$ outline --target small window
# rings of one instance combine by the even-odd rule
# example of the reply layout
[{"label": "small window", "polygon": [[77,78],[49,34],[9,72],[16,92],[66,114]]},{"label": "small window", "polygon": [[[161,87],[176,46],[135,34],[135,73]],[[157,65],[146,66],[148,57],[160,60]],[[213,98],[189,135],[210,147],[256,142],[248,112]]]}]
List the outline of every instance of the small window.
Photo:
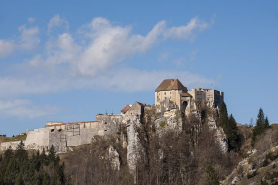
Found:
[{"label": "small window", "polygon": [[104,123],[107,124],[107,122]]},{"label": "small window", "polygon": [[54,129],[51,129],[51,132],[54,132]]},{"label": "small window", "polygon": [[106,129],[103,131],[108,131]]},{"label": "small window", "polygon": [[166,92],[163,94],[166,95]]},{"label": "small window", "polygon": [[58,132],[61,132],[62,130],[63,129],[58,129]]}]

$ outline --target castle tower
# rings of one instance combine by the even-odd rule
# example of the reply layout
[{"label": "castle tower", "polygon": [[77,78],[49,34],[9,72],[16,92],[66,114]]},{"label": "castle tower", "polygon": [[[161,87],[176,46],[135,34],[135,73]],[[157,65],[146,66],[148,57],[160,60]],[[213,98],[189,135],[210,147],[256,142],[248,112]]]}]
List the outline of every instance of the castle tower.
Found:
[{"label": "castle tower", "polygon": [[192,97],[188,92],[187,88],[177,79],[166,79],[156,88],[155,93],[155,105],[162,105],[165,101],[169,100],[176,104],[179,109],[186,114],[189,114],[191,110],[192,98]]}]

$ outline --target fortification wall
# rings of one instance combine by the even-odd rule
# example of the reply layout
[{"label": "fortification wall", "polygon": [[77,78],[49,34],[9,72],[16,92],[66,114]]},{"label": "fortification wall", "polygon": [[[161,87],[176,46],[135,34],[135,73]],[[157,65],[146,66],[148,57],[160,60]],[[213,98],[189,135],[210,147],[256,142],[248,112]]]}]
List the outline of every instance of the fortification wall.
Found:
[{"label": "fortification wall", "polygon": [[[0,145],[1,151],[7,150],[10,146],[12,148],[10,149],[16,150],[17,146],[19,145],[21,141],[15,141],[13,142],[7,142],[1,143],[1,147]],[[23,142],[24,144],[24,141]]]},{"label": "fortification wall", "polygon": [[28,149],[42,150],[43,147],[48,147],[49,145],[49,134],[50,130],[47,128],[42,128],[40,129],[36,129],[33,131],[28,131],[27,133],[27,137],[25,142],[25,146],[27,150]]},{"label": "fortification wall", "polygon": [[97,120],[99,124],[98,125],[98,130],[101,132],[103,129],[103,135],[106,134],[112,134],[116,133],[121,123],[122,123],[123,117],[122,115],[117,115],[101,114],[97,114],[96,116],[96,120]]},{"label": "fortification wall", "polygon": [[49,143],[48,147],[54,146],[56,151],[61,152],[66,152],[68,146],[69,147],[70,147],[82,145],[91,143],[93,137],[98,135],[100,136],[116,134],[117,132],[122,119],[122,115],[97,115],[97,121],[93,122],[82,122],[70,125],[68,125],[66,129],[61,130],[56,126],[53,131],[51,126],[51,131],[49,137]]},{"label": "fortification wall", "polygon": [[[49,122],[46,124],[46,128],[36,129],[33,131],[27,131],[27,137],[25,143],[26,150],[27,149],[43,150],[44,147],[46,151],[53,145],[57,152],[66,152],[68,146],[77,146],[91,143],[93,137],[97,135],[101,136],[108,135],[116,134],[121,123],[122,119],[122,115],[102,115],[98,114],[97,117],[97,121],[81,122],[64,123],[60,122]],[[20,141],[17,142],[7,142],[1,144],[1,150],[6,150],[10,146],[15,150]]]}]

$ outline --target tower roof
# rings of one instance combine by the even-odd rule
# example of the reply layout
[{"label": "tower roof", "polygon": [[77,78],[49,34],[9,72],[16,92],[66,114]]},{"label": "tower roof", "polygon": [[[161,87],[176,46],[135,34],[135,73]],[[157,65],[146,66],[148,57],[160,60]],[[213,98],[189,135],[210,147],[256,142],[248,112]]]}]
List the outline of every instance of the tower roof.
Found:
[{"label": "tower roof", "polygon": [[125,107],[120,111],[124,114],[132,107],[129,105],[125,105]]},{"label": "tower roof", "polygon": [[158,92],[156,91],[161,91],[176,90],[182,90],[187,92],[187,88],[183,86],[183,84],[177,79],[165,79],[157,88],[155,91]]}]

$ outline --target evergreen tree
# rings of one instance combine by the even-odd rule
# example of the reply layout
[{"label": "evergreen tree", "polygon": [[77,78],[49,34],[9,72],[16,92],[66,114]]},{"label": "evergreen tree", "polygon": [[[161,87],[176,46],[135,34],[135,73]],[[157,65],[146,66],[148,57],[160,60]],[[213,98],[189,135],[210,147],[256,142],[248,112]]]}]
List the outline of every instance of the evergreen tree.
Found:
[{"label": "evergreen tree", "polygon": [[18,174],[15,180],[15,185],[24,185],[23,176],[22,178],[22,173],[19,173],[19,176]]},{"label": "evergreen tree", "polygon": [[49,163],[52,163],[52,161],[55,165],[60,162],[58,161],[60,160],[58,156],[56,156],[56,154],[54,146],[52,145],[49,151],[48,158]]},{"label": "evergreen tree", "polygon": [[258,136],[265,132],[265,130],[269,128],[269,122],[267,116],[265,119],[264,113],[261,107],[259,110],[259,112],[257,116],[256,125],[253,130],[252,140],[251,145],[254,146],[256,141],[257,136]]},{"label": "evergreen tree", "polygon": [[27,161],[28,159],[28,154],[26,150],[25,151],[25,146],[23,142],[21,141],[19,145],[18,145],[16,150],[15,153],[15,157],[17,160],[20,166],[24,164],[23,163]]},{"label": "evergreen tree", "polygon": [[41,164],[47,164],[48,162],[47,161],[47,157],[45,152],[45,148],[43,148],[42,152],[39,156],[39,160]]},{"label": "evergreen tree", "polygon": [[4,180],[4,184],[15,184],[15,180],[17,176],[20,171],[17,161],[16,162],[15,158],[11,158],[5,171],[3,179]]},{"label": "evergreen tree", "polygon": [[268,117],[266,116],[264,123],[265,130],[266,129],[270,127]]},{"label": "evergreen tree", "polygon": [[226,133],[228,138],[228,142],[229,150],[237,149],[238,137],[238,130],[235,119],[234,120],[232,113],[229,117],[227,127],[227,133]]},{"label": "evergreen tree", "polygon": [[11,147],[11,145],[4,153],[4,158],[6,162],[10,162],[9,161],[13,156],[13,151]]},{"label": "evergreen tree", "polygon": [[218,176],[214,168],[209,165],[208,165],[206,169],[206,174],[207,174],[206,178],[205,185],[219,185],[219,181]]},{"label": "evergreen tree", "polygon": [[10,148],[5,151],[3,159],[0,156],[0,184],[8,185],[13,184],[19,185],[28,184],[41,184],[46,185],[53,184],[57,185],[61,184],[65,184],[64,165],[59,165],[60,159],[56,155],[53,145],[50,149],[48,157],[43,149],[41,155],[38,150],[36,154],[34,154],[29,158],[23,142],[20,142],[15,152]]},{"label": "evergreen tree", "polygon": [[56,175],[56,180],[57,184],[65,184],[64,168],[64,162],[60,167],[60,164],[56,170],[55,177]]},{"label": "evergreen tree", "polygon": [[224,101],[223,101],[221,105],[220,112],[220,125],[223,129],[226,134],[227,129],[228,119],[228,114],[226,105]]},{"label": "evergreen tree", "polygon": [[259,111],[256,122],[256,126],[261,128],[261,130],[264,126],[265,122],[265,118],[264,113],[261,107],[259,110]]}]

